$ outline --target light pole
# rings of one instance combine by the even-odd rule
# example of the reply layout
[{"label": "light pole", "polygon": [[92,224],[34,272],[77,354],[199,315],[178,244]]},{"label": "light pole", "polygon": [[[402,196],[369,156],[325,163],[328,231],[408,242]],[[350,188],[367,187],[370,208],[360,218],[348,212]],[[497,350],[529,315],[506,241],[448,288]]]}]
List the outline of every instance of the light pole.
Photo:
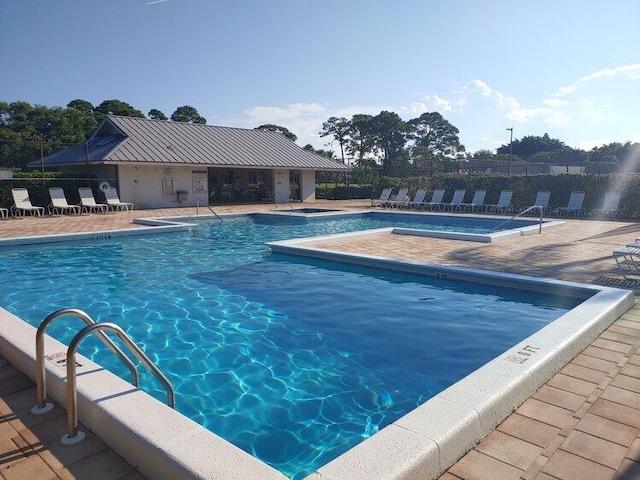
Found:
[{"label": "light pole", "polygon": [[511,165],[512,148],[513,136],[513,127],[509,127],[511,128],[507,128],[506,130],[510,131],[510,152],[508,162],[508,175],[510,175]]}]

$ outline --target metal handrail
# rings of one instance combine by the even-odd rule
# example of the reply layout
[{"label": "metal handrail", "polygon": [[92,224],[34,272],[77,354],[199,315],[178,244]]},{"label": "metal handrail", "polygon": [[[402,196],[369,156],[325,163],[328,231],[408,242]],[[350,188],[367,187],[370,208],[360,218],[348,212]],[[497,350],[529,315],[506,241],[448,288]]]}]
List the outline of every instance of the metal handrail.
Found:
[{"label": "metal handrail", "polygon": [[[286,197],[281,193],[280,192],[276,192],[279,197],[285,200],[286,201],[280,203],[285,203],[289,206],[291,210],[294,210],[294,208],[291,204],[290,202],[290,198],[288,196]],[[278,207],[278,202],[276,202],[276,210]]]},{"label": "metal handrail", "polygon": [[490,230],[493,231],[497,229],[514,219],[526,213],[535,209],[539,209],[540,213],[539,234],[543,233],[542,232],[543,215],[545,207],[539,205],[535,205],[529,207],[522,211],[514,215],[505,221],[501,223],[495,227]]},{"label": "metal handrail", "polygon": [[[72,308],[64,308],[53,312],[46,317],[41,323],[36,333],[36,397],[37,404],[31,409],[31,413],[35,415],[43,414],[48,412],[53,408],[53,404],[45,402],[47,393],[44,360],[44,334],[49,325],[54,321],[63,316],[72,316],[80,319],[87,325],[92,325],[96,323],[90,316],[81,310]],[[122,362],[128,367],[131,373],[133,386],[138,387],[139,381],[139,375],[136,367],[132,361],[128,358],[116,344],[103,333],[99,332],[98,338],[119,357]]]},{"label": "metal handrail", "polygon": [[167,403],[169,407],[175,408],[175,395],[174,390],[170,382],[166,377],[133,341],[124,331],[122,328],[115,324],[106,322],[104,323],[94,323],[85,327],[75,335],[68,348],[67,355],[67,420],[68,434],[61,438],[61,443],[68,445],[80,442],[84,437],[84,433],[78,431],[77,399],[76,368],[75,358],[77,349],[80,343],[86,336],[95,331],[99,334],[103,332],[99,330],[108,330],[117,335],[120,339],[130,350],[165,387],[167,391]]},{"label": "metal handrail", "polygon": [[[207,204],[202,203],[202,206],[206,206],[216,217],[218,219],[222,222],[223,221],[221,217]],[[201,201],[202,200],[198,199],[196,201],[196,215],[199,215],[199,207],[201,203]]]}]

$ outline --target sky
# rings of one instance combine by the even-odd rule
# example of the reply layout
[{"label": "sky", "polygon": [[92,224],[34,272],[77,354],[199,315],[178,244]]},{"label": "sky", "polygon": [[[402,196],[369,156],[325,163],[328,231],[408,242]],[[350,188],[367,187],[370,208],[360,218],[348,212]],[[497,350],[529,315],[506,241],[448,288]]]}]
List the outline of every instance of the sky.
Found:
[{"label": "sky", "polygon": [[282,125],[298,136],[297,144],[338,151],[337,142],[318,136],[324,121],[333,116],[349,118],[358,113],[376,115],[384,110],[394,112],[406,121],[435,110],[459,130],[459,137],[468,152],[497,148],[513,140],[546,134],[572,147],[586,150],[613,142],[640,142],[640,0],[631,0],[175,0],[0,0],[0,101],[64,107],[73,99],[89,100],[95,107],[108,98],[124,101],[146,114],[155,107],[169,116],[181,105],[191,105],[212,125],[252,128],[265,124]]}]

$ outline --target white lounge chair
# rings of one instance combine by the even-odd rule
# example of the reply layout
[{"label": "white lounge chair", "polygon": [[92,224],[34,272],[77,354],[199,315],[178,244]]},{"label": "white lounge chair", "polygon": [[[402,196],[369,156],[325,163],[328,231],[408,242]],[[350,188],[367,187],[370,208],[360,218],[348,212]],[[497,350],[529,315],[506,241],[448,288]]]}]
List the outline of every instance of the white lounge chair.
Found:
[{"label": "white lounge chair", "polygon": [[109,188],[104,190],[106,201],[109,209],[116,211],[133,211],[133,203],[121,202],[119,198],[117,190],[113,188]]},{"label": "white lounge chair", "polygon": [[490,204],[486,206],[486,211],[492,213],[509,214],[513,209],[511,203],[513,192],[512,190],[503,190],[500,194],[497,204]]},{"label": "white lounge chair", "polygon": [[425,207],[429,207],[429,210],[439,210],[443,208],[445,204],[443,202],[445,191],[444,189],[436,189],[433,193],[430,201],[426,203]]},{"label": "white lounge chair", "polygon": [[465,211],[470,210],[473,212],[478,212],[482,211],[485,207],[484,203],[487,191],[485,190],[475,190],[473,198],[470,203],[462,203],[459,208],[460,210]]},{"label": "white lounge chair", "polygon": [[11,208],[14,216],[23,216],[27,213],[32,215],[43,216],[45,211],[45,208],[33,205],[30,200],[28,190],[25,188],[12,188],[12,193],[14,204]]},{"label": "white lounge chair", "polygon": [[447,204],[445,204],[444,209],[447,209],[451,211],[458,210],[463,202],[466,191],[465,189],[458,189],[454,191],[454,193],[451,202]]},{"label": "white lounge chair", "polygon": [[615,219],[620,217],[619,202],[620,204],[621,193],[617,192],[608,192],[605,196],[602,208],[593,210],[592,216],[596,218],[602,218],[609,217]]},{"label": "white lounge chair", "polygon": [[5,208],[0,207],[0,218],[8,218],[9,212],[9,210]]},{"label": "white lounge chair", "polygon": [[583,204],[585,193],[584,191],[573,191],[570,196],[568,203],[566,207],[558,207],[555,211],[556,214],[560,216],[567,216],[572,215],[576,217],[584,215],[584,210],[582,206]]},{"label": "white lounge chair", "polygon": [[539,207],[543,210],[540,213],[540,209],[533,209],[524,214],[527,215],[544,214],[548,213],[549,208],[548,207],[551,192],[547,190],[537,191],[536,197],[533,204],[523,208],[523,212],[530,208],[535,207]]},{"label": "white lounge chair", "polygon": [[393,208],[403,207],[408,206],[409,202],[408,197],[408,187],[403,187],[399,189],[399,191],[394,200],[389,200],[386,205]]},{"label": "white lounge chair", "polygon": [[413,201],[412,199],[409,203],[409,207],[413,209],[416,208],[420,208],[424,207],[425,204],[424,199],[426,195],[426,188],[420,188],[416,193],[414,196]]},{"label": "white lounge chair", "polygon": [[48,207],[49,213],[52,215],[60,215],[66,213],[79,215],[81,212],[81,207],[78,205],[72,205],[68,203],[64,192],[63,188],[59,187],[49,187],[49,194],[51,199],[51,203]]},{"label": "white lounge chair", "polygon": [[637,279],[640,275],[640,246],[638,245],[636,239],[636,244],[630,244],[624,247],[619,247],[612,252],[620,273],[625,279],[629,279],[629,277],[634,277]]},{"label": "white lounge chair", "polygon": [[79,187],[78,190],[82,212],[87,213],[98,212],[103,213],[107,213],[108,205],[106,204],[97,203],[95,200],[92,189],[89,187]]},{"label": "white lounge chair", "polygon": [[389,202],[392,190],[391,186],[383,189],[378,199],[374,199],[371,203],[372,207],[378,206],[380,207],[384,206],[387,202]]}]

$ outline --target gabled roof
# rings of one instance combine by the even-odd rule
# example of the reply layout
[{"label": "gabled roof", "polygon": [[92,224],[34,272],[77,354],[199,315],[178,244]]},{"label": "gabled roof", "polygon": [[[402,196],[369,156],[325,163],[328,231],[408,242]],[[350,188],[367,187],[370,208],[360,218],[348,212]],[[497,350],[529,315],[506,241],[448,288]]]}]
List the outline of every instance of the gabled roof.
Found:
[{"label": "gabled roof", "polygon": [[270,131],[246,129],[108,115],[86,144],[75,146],[49,156],[44,160],[47,166],[60,166],[87,162],[87,149],[89,163],[146,163],[179,164],[228,167],[285,168],[327,170],[349,170],[342,163],[305,150],[279,133]]}]

